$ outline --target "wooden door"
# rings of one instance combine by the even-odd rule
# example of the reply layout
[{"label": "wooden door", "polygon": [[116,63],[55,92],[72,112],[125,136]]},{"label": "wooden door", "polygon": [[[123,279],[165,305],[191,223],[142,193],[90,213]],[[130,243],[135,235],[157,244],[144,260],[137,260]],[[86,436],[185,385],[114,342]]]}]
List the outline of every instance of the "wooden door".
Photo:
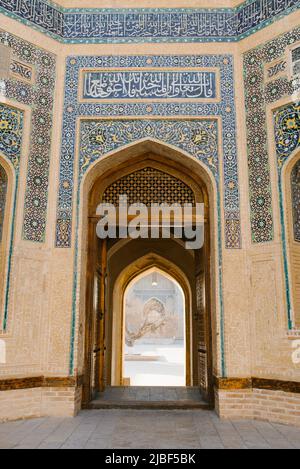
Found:
[{"label": "wooden door", "polygon": [[105,388],[105,307],[107,264],[107,242],[98,239],[96,233],[97,218],[89,218],[88,247],[87,280],[86,312],[85,343],[84,379],[83,388],[83,407],[86,407],[98,392],[103,392]]},{"label": "wooden door", "polygon": [[104,392],[106,379],[105,378],[105,373],[106,365],[105,367],[106,345],[105,328],[106,306],[106,291],[107,261],[107,242],[105,239],[98,242],[100,256],[98,268],[97,270],[99,286],[98,293],[98,303],[97,326],[96,370],[97,376],[98,376],[97,383],[97,387],[99,392]]},{"label": "wooden door", "polygon": [[198,374],[199,384],[203,397],[212,404],[214,399],[212,368],[212,345],[211,322],[211,312],[210,289],[211,278],[210,277],[210,257],[209,234],[209,226],[206,222],[205,233],[205,244],[202,253],[196,250],[196,289],[198,333],[197,341],[198,345]]}]

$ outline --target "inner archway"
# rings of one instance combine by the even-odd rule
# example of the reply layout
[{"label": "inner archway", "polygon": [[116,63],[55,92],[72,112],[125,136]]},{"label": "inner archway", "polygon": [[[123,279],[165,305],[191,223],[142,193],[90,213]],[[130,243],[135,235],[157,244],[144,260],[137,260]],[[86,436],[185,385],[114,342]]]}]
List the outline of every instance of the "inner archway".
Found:
[{"label": "inner archway", "polygon": [[5,329],[6,323],[6,302],[5,287],[7,280],[7,274],[9,267],[11,236],[11,225],[14,218],[12,214],[13,206],[13,193],[14,181],[12,167],[6,159],[0,155],[0,270],[1,274],[0,279],[0,305],[4,310],[3,325],[0,326]]},{"label": "inner archway", "polygon": [[283,212],[285,216],[285,223],[286,229],[284,234],[286,243],[284,255],[286,256],[287,263],[286,267],[287,273],[290,283],[290,300],[292,311],[291,320],[296,329],[300,324],[300,239],[300,180],[300,154],[298,150],[293,157],[291,157],[284,169],[283,177],[283,181],[285,185],[285,196],[286,200],[285,205],[286,210]]},{"label": "inner archway", "polygon": [[186,386],[186,332],[185,309],[185,297],[182,289],[175,279],[156,268],[151,268],[131,282],[125,291],[123,304],[124,312],[124,325],[123,338],[124,342],[123,369],[123,384],[130,386]]},{"label": "inner archway", "polygon": [[[170,275],[183,291],[184,303],[184,323],[183,323],[185,347],[184,377],[181,386],[194,386],[211,404],[213,400],[212,326],[212,308],[216,304],[210,300],[215,278],[215,251],[210,249],[213,242],[210,219],[214,227],[215,209],[214,185],[207,186],[205,181],[210,181],[210,176],[198,162],[181,155],[181,160],[188,165],[181,164],[178,152],[163,146],[161,155],[159,145],[155,144],[156,152],[138,153],[138,144],[131,159],[126,158],[127,149],[119,152],[110,169],[106,162],[103,163],[104,173],[98,172],[102,162],[95,166],[95,173],[99,177],[89,178],[89,216],[87,272],[86,283],[87,288],[86,307],[86,343],[84,405],[101,392],[110,387],[128,386],[128,377],[124,371],[124,301],[127,289],[150,269],[161,270],[164,275]],[[126,194],[130,203],[142,202],[147,205],[153,203],[202,203],[205,208],[204,220],[205,226],[205,243],[200,249],[186,250],[186,239],[176,239],[172,234],[171,239],[107,239],[103,241],[97,239],[96,228],[98,222],[97,209],[99,203],[118,205],[118,196]],[[153,294],[149,300],[160,300]],[[208,203],[211,196],[212,206]],[[141,143],[141,151],[145,144]]]}]

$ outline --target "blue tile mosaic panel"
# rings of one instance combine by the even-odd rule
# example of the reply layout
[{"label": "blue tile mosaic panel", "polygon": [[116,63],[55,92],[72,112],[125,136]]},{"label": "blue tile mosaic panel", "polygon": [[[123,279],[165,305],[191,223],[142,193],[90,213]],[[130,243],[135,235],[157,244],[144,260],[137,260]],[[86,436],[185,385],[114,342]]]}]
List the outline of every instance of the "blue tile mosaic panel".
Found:
[{"label": "blue tile mosaic panel", "polygon": [[299,0],[247,0],[238,7],[234,8],[204,9],[100,9],[64,9],[46,0],[0,0],[0,11],[36,28],[63,42],[76,42],[83,43],[98,42],[142,42],[183,41],[187,42],[220,41],[237,41],[269,24],[279,18],[299,8],[300,4]]},{"label": "blue tile mosaic panel", "polygon": [[216,73],[212,72],[192,71],[194,72],[178,71],[116,71],[84,72],[83,77],[83,99],[90,99],[116,100],[127,99],[148,99],[152,100],[161,99],[214,99],[217,97],[216,92]]},{"label": "blue tile mosaic panel", "polygon": [[17,18],[36,26],[49,33],[62,38],[64,34],[64,14],[54,5],[42,0],[0,0],[0,6],[5,12],[12,14]]},{"label": "blue tile mosaic panel", "polygon": [[[30,149],[28,166],[27,183],[24,209],[23,240],[38,242],[44,242],[45,238],[47,208],[48,202],[48,191],[50,155],[52,128],[52,115],[54,100],[54,94],[56,70],[56,59],[53,55],[1,30],[0,32],[0,43],[7,43],[12,51],[13,62],[17,61],[24,65],[22,71],[18,67],[17,73],[14,67],[12,78],[5,81],[5,93],[8,98],[31,107],[32,112]],[[24,82],[24,69],[32,70],[33,66],[35,81]]]},{"label": "blue tile mosaic panel", "polygon": [[246,109],[246,120],[248,155],[249,184],[250,190],[251,224],[252,241],[256,244],[273,241],[274,237],[271,184],[269,163],[267,117],[266,113],[267,105],[276,102],[285,96],[293,95],[293,87],[287,75],[287,67],[283,77],[274,76],[274,80],[267,82],[265,75],[265,66],[281,58],[285,60],[287,48],[300,40],[300,27],[269,42],[255,49],[248,51],[244,56],[244,66]]},{"label": "blue tile mosaic panel", "polygon": [[[61,163],[60,168],[60,184],[57,213],[56,247],[69,248],[72,242],[71,238],[73,218],[73,211],[74,179],[74,165],[76,134],[76,122],[78,117],[117,118],[121,119],[125,116],[133,118],[137,117],[145,119],[151,117],[161,121],[165,118],[181,119],[183,115],[190,118],[209,117],[218,117],[222,118],[223,140],[223,159],[224,185],[222,189],[224,200],[225,233],[226,247],[232,249],[241,248],[240,206],[236,140],[236,124],[233,79],[233,60],[230,56],[98,56],[69,57],[67,63],[65,93],[65,102],[63,126]],[[183,71],[190,72],[194,68],[209,69],[218,68],[220,72],[221,100],[217,103],[207,103],[203,101],[191,100],[187,102],[154,102],[150,103],[136,102],[116,102],[106,103],[101,101],[93,103],[86,103],[78,102],[78,84],[81,71],[89,69],[94,70],[98,68],[102,70],[135,68],[141,69],[169,68],[178,72]],[[193,143],[192,138],[195,123],[185,119],[185,132],[191,139],[190,143],[186,140],[184,149],[193,155],[202,159],[210,168],[218,180],[219,174],[213,167],[216,161],[207,159],[196,147]],[[139,128],[139,138],[146,138],[148,129],[152,126],[141,124]],[[160,137],[162,142],[168,143],[168,136],[161,133]],[[114,149],[122,146],[121,141]],[[136,136],[132,136],[132,140],[136,140]],[[153,131],[148,135],[153,137]],[[182,125],[178,123],[178,128]]]}]

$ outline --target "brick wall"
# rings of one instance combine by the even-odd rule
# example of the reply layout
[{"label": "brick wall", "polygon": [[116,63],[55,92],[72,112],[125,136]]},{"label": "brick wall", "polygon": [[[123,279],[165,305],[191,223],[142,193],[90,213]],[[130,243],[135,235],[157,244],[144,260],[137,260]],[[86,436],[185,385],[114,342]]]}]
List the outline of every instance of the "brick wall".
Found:
[{"label": "brick wall", "polygon": [[216,392],[216,410],[220,418],[229,419],[251,419],[264,420],[284,424],[300,426],[300,394],[277,391],[254,389],[245,390],[225,391],[221,390]]},{"label": "brick wall", "polygon": [[76,391],[74,387],[58,388],[42,388],[42,392],[41,413],[43,415],[60,417],[61,416],[68,416],[72,417],[76,415]]},{"label": "brick wall", "polygon": [[0,422],[12,420],[41,417],[45,416],[66,417],[73,417],[79,412],[81,405],[81,388],[67,387],[55,388],[47,387],[42,388],[26,389],[20,390],[0,391]]},{"label": "brick wall", "polygon": [[0,391],[0,421],[16,420],[21,418],[23,419],[37,417],[41,416],[41,388],[35,388],[31,389],[16,390],[6,391]]}]

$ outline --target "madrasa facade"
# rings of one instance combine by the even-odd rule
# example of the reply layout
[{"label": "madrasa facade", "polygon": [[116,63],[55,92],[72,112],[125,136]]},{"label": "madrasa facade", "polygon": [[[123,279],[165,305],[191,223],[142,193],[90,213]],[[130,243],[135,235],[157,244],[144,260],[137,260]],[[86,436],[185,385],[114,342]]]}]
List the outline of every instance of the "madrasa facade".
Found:
[{"label": "madrasa facade", "polygon": [[[205,402],[223,419],[245,418],[300,425],[300,0],[136,0],[0,0],[0,421],[43,416],[74,416],[108,388],[126,386],[124,371],[124,294],[133,280],[154,269],[171,277],[181,286],[185,301],[185,387],[198,388]],[[99,203],[118,204],[118,198],[125,195],[134,203],[201,203],[204,207],[205,240],[201,249],[187,250],[183,239],[133,239],[115,238],[99,239],[96,232]]]}]

